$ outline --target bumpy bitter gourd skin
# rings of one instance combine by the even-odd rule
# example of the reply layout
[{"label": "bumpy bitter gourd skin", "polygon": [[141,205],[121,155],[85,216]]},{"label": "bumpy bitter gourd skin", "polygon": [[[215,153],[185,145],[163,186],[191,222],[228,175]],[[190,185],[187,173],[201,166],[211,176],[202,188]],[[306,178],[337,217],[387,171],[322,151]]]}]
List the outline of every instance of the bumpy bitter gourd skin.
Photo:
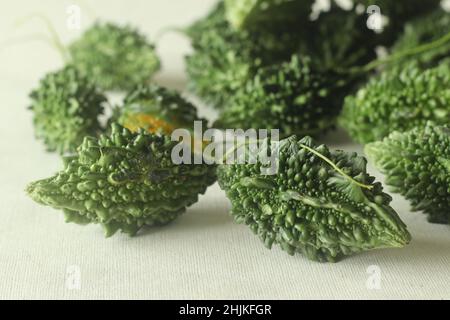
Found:
[{"label": "bumpy bitter gourd skin", "polygon": [[31,104],[30,108],[33,112],[33,120],[36,138],[43,140],[46,146],[49,151],[56,151],[61,154],[74,152],[85,136],[96,136],[102,129],[98,118],[103,112],[103,105],[106,101],[106,97],[100,92],[93,82],[86,77],[81,75],[77,69],[71,66],[67,66],[61,70],[47,74],[40,82],[38,87],[31,92],[30,96],[31,100]]},{"label": "bumpy bitter gourd skin", "polygon": [[367,143],[379,140],[385,137],[392,131],[407,131],[417,126],[423,126],[429,119],[437,124],[448,124],[450,117],[450,63],[442,63],[436,67],[424,70],[414,63],[402,68],[397,68],[385,72],[379,77],[373,79],[353,96],[347,96],[340,119],[341,126],[347,130],[353,139],[361,143]]},{"label": "bumpy bitter gourd skin", "polygon": [[307,19],[312,9],[313,0],[225,0],[226,12],[227,19],[234,28],[238,29],[257,28],[268,23],[273,24],[277,24],[296,23],[298,20]]},{"label": "bumpy bitter gourd skin", "polygon": [[[450,13],[440,9],[429,14],[414,20],[410,22],[405,26],[403,34],[399,38],[393,47],[392,51],[394,54],[417,47],[417,46],[436,41],[450,32]],[[429,50],[419,55],[416,55],[412,58],[424,65],[431,65],[443,59],[450,57],[450,43],[448,43],[431,50]],[[407,62],[412,59],[411,58],[406,58],[400,63]]]},{"label": "bumpy bitter gourd skin", "polygon": [[154,84],[146,86],[142,85],[129,93],[125,98],[123,106],[117,109],[118,115],[118,123],[130,130],[135,132],[142,128],[150,132],[160,132],[169,135],[177,128],[193,129],[194,121],[202,121],[205,126],[207,121],[198,117],[196,107],[186,100],[176,91],[164,88]]},{"label": "bumpy bitter gourd skin", "polygon": [[129,26],[120,26],[110,23],[97,23],[90,28],[77,40],[69,46],[69,51],[72,59],[72,63],[81,71],[92,79],[102,88],[106,90],[119,90],[117,91],[130,90],[140,84],[148,82],[151,77],[160,67],[160,62],[155,52],[154,45],[149,42],[144,35],[140,34],[137,30]]},{"label": "bumpy bitter gourd skin", "polygon": [[[374,183],[375,179],[367,174],[365,158],[341,151],[329,151],[325,145],[316,145],[312,139],[308,137],[301,139],[293,136],[280,142],[279,163],[279,171],[277,175],[261,176],[261,164],[247,164],[221,165],[218,169],[219,184],[225,191],[232,204],[232,214],[237,222],[247,224],[269,249],[275,243],[290,254],[301,253],[312,260],[324,262],[335,262],[346,256],[362,251],[380,248],[402,247],[410,241],[410,236],[405,226],[396,213],[389,205],[392,197],[382,192],[382,184]],[[339,172],[324,159],[328,160],[342,172]]]},{"label": "bumpy bitter gourd skin", "polygon": [[450,125],[438,126],[430,122],[424,126],[415,128],[407,132],[394,132],[382,141],[372,143],[365,146],[365,152],[378,169],[386,175],[386,183],[391,186],[392,191],[402,194],[410,201],[414,211],[422,211],[428,215],[428,220],[433,223],[450,224]]},{"label": "bumpy bitter gourd skin", "polygon": [[280,129],[280,134],[287,136],[294,134],[303,135],[317,135],[325,132],[333,126],[340,111],[344,96],[339,94],[348,83],[342,78],[331,72],[325,73],[317,70],[310,58],[294,55],[290,61],[259,69],[254,78],[236,92],[230,99],[221,113],[215,126],[220,128],[267,129]]},{"label": "bumpy bitter gourd skin", "polygon": [[99,139],[86,138],[78,150],[78,155],[68,159],[65,168],[53,177],[31,183],[27,188],[28,195],[37,202],[64,211],[67,221],[81,224],[98,223],[104,227],[106,236],[111,236],[118,230],[133,235],[143,226],[163,225],[173,220],[198,200],[198,195],[204,193],[208,186],[215,181],[215,167],[205,165],[175,165],[171,158],[171,150],[176,142],[171,142],[170,137],[151,134],[144,131],[133,133],[117,124],[113,124],[111,136],[102,135]]}]

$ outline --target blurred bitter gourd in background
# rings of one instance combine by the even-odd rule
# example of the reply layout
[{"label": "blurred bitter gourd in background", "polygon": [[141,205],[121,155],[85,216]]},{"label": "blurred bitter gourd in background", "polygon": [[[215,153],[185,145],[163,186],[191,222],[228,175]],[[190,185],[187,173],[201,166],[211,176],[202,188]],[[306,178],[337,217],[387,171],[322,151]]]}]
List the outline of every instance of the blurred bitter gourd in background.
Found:
[{"label": "blurred bitter gourd in background", "polygon": [[176,129],[181,128],[193,130],[194,125],[194,121],[202,121],[206,128],[207,122],[205,119],[200,119],[197,115],[197,111],[194,105],[187,101],[176,91],[164,88],[154,84],[149,85],[142,85],[131,91],[126,97],[122,106],[116,109],[117,115],[117,121],[123,126],[134,132],[138,131],[141,128],[145,129],[150,132],[160,132],[169,135]]},{"label": "blurred bitter gourd in background", "polygon": [[287,136],[294,134],[303,135],[316,135],[324,132],[333,126],[338,115],[344,96],[340,94],[348,84],[344,79],[331,72],[320,72],[309,57],[301,57],[294,55],[290,61],[262,68],[257,72],[255,77],[241,88],[230,98],[214,126],[222,128],[265,129],[280,129],[280,134]]},{"label": "blurred bitter gourd in background", "polygon": [[97,136],[102,129],[98,118],[103,112],[103,105],[106,101],[106,98],[89,78],[84,76],[75,68],[69,65],[61,70],[47,74],[40,82],[38,87],[31,92],[30,96],[31,100],[31,104],[30,108],[33,112],[33,120],[36,138],[43,140],[49,151],[56,151],[62,154],[75,151],[77,146],[82,142],[85,136]]},{"label": "blurred bitter gourd in background", "polygon": [[111,136],[102,135],[99,139],[86,138],[78,150],[78,155],[67,159],[64,169],[52,177],[29,184],[27,191],[30,197],[39,203],[63,210],[67,221],[83,224],[98,223],[104,227],[107,236],[111,236],[118,230],[133,235],[143,226],[163,225],[173,220],[198,200],[198,195],[203,193],[215,180],[215,167],[204,165],[173,164],[170,151],[177,142],[172,142],[169,136],[152,134],[142,130],[138,133],[133,133],[117,124],[113,124]]},{"label": "blurred bitter gourd in background", "polygon": [[71,56],[71,61],[79,70],[92,79],[103,89],[108,90],[129,90],[140,84],[148,82],[153,74],[160,68],[160,62],[155,52],[154,46],[148,41],[146,37],[135,29],[129,26],[121,26],[111,23],[97,23],[91,27],[78,39],[71,44],[68,48]]},{"label": "blurred bitter gourd in background", "polygon": [[314,0],[225,0],[226,12],[227,19],[232,26],[237,29],[257,28],[269,24],[275,25],[273,24],[283,25],[295,23],[299,21],[307,19],[311,11]]},{"label": "blurred bitter gourd in background", "polygon": [[366,167],[366,159],[355,154],[341,151],[329,151],[325,145],[316,145],[312,139],[308,137],[302,139],[293,136],[279,142],[279,172],[274,175],[261,175],[261,163],[247,164],[221,165],[218,169],[219,184],[225,191],[232,204],[232,214],[237,222],[247,224],[269,249],[275,243],[290,254],[301,253],[313,260],[324,262],[334,262],[344,257],[359,252],[379,248],[402,247],[410,241],[410,235],[395,211],[390,207],[391,197],[382,192],[382,185],[374,182],[375,178],[367,174]]},{"label": "blurred bitter gourd in background", "polygon": [[450,125],[438,126],[430,122],[423,126],[419,126],[407,132],[393,132],[384,140],[366,145],[365,152],[378,169],[386,175],[386,183],[391,186],[392,191],[404,195],[411,203],[414,211],[422,211],[427,215],[430,222],[437,223],[450,224]]},{"label": "blurred bitter gourd in background", "polygon": [[378,77],[371,79],[369,83],[354,95],[346,98],[344,108],[340,118],[340,125],[347,130],[353,139],[361,143],[366,143],[382,139],[393,131],[406,131],[418,126],[423,126],[429,119],[438,124],[448,124],[450,119],[450,64],[444,62],[434,68],[423,69],[415,63],[411,63],[404,67],[400,67],[384,72]]},{"label": "blurred bitter gourd in background", "polygon": [[[439,39],[450,33],[450,13],[440,9],[432,13],[412,21],[406,25],[403,33],[393,47],[392,52],[395,53],[401,52]],[[425,52],[418,56],[414,56],[413,59],[424,65],[432,65],[442,60],[450,57],[450,41],[446,44],[438,47],[432,50]],[[401,63],[405,62],[408,63],[411,59],[411,58],[400,61]]]},{"label": "blurred bitter gourd in background", "polygon": [[[256,77],[260,68],[288,62],[294,53],[303,56],[309,56],[317,67],[317,73],[333,72],[337,69],[343,70],[356,66],[362,66],[376,58],[375,48],[380,44],[379,37],[373,30],[369,30],[366,25],[366,16],[358,14],[354,11],[347,11],[333,4],[329,12],[321,13],[317,19],[312,22],[308,17],[310,10],[309,6],[301,6],[306,13],[304,17],[286,21],[281,28],[273,23],[267,23],[254,28],[234,29],[226,19],[224,2],[220,2],[206,18],[200,20],[192,25],[186,32],[191,39],[194,53],[187,57],[187,72],[189,76],[191,89],[207,102],[221,109],[229,108],[228,100]],[[349,93],[353,87],[349,85],[336,92],[340,95]],[[272,12],[269,6],[266,12]],[[361,75],[359,80],[365,79]]]},{"label": "blurred bitter gourd in background", "polygon": [[221,108],[227,100],[247,79],[251,78],[259,67],[287,60],[298,45],[298,32],[275,31],[265,28],[253,32],[247,31],[234,31],[226,20],[223,1],[213,8],[208,16],[196,22],[186,30],[186,34],[190,37],[194,52],[186,58],[187,72],[189,76],[189,87],[204,100],[216,107]]}]

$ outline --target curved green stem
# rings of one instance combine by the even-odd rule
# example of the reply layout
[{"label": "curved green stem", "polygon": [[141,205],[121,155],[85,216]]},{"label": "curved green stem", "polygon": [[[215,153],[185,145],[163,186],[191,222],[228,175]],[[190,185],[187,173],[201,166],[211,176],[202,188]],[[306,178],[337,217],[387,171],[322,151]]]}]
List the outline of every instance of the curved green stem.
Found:
[{"label": "curved green stem", "polygon": [[12,38],[8,39],[0,44],[0,51],[11,46],[19,44],[26,43],[32,41],[44,42],[53,47],[54,45],[52,39],[48,37],[48,35],[36,33],[37,34],[32,34],[20,37]]},{"label": "curved green stem", "polygon": [[432,42],[426,43],[422,45],[396,53],[383,59],[378,59],[371,62],[364,66],[353,67],[348,70],[338,70],[339,72],[355,74],[360,73],[366,73],[371,71],[375,69],[380,66],[394,62],[402,59],[429,51],[437,48],[445,44],[450,41],[450,32],[444,36]]},{"label": "curved green stem", "polygon": [[38,19],[43,22],[46,26],[50,34],[53,46],[56,48],[61,55],[64,62],[67,63],[70,59],[70,55],[67,49],[61,40],[53,25],[50,21],[44,14],[38,13],[33,13],[21,19],[16,22],[16,26],[20,26],[33,19]]},{"label": "curved green stem", "polygon": [[373,186],[360,183],[348,175],[342,170],[333,162],[328,158],[315,150],[303,144],[300,144],[301,147],[305,149],[314,154],[326,162],[331,166],[339,173],[347,179],[349,180],[360,187],[365,188],[370,190],[373,189]]}]

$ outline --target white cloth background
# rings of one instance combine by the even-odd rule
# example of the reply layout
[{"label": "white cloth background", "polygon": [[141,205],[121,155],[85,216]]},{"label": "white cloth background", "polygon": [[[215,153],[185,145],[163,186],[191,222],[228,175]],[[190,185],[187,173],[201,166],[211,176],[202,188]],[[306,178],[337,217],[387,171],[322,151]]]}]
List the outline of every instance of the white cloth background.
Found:
[{"label": "white cloth background", "polygon": [[[45,73],[60,67],[62,63],[57,53],[40,42],[25,43],[0,50],[0,298],[34,299],[39,298],[113,298],[161,299],[234,298],[306,299],[323,298],[375,299],[380,298],[450,298],[450,227],[428,224],[422,214],[410,212],[408,203],[397,196],[392,204],[407,224],[414,240],[404,249],[380,250],[353,256],[337,264],[322,264],[311,262],[300,256],[291,257],[277,248],[267,251],[247,227],[235,224],[228,213],[229,203],[216,184],[184,215],[173,223],[163,228],[149,230],[135,238],[119,234],[110,239],[104,239],[100,226],[83,227],[64,223],[62,214],[56,210],[38,205],[28,198],[23,191],[28,182],[51,175],[60,168],[60,157],[45,152],[42,143],[34,140],[27,95]],[[153,38],[163,26],[183,26],[204,14],[214,1],[200,0],[161,0],[87,1],[92,9],[101,19],[132,23]],[[15,20],[38,10],[51,18],[65,43],[76,37],[80,32],[66,29],[66,8],[73,2],[52,0],[38,1],[15,0],[2,2],[0,6],[0,41],[46,30],[39,22],[33,21],[17,29],[12,27]],[[158,42],[158,51],[163,61],[163,70],[158,76],[158,82],[184,91],[186,82],[182,57],[189,51],[188,41],[178,34],[168,34]],[[361,147],[353,144],[342,134],[333,133],[322,140],[333,147],[361,151]],[[373,265],[380,269],[380,289],[367,288],[368,268]],[[83,23],[86,27],[93,19],[85,14]],[[206,109],[201,108],[203,115],[212,113]]]}]

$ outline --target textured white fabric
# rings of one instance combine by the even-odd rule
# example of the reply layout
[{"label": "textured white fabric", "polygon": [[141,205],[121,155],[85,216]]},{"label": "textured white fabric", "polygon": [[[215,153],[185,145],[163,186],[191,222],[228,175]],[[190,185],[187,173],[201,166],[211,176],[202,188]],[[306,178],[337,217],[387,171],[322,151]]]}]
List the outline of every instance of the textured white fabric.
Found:
[{"label": "textured white fabric", "polygon": [[[37,205],[26,196],[23,190],[28,181],[52,175],[60,166],[60,157],[45,152],[42,144],[34,139],[30,112],[26,110],[29,91],[45,73],[62,65],[57,52],[37,42],[12,46],[0,51],[0,271],[0,298],[75,298],[136,298],[140,299],[253,298],[285,299],[344,298],[352,299],[403,298],[450,298],[450,227],[428,224],[422,214],[409,212],[408,203],[397,196],[392,204],[407,224],[414,238],[411,244],[403,249],[373,251],[351,257],[337,264],[322,264],[311,262],[300,256],[291,257],[275,247],[271,252],[265,248],[247,227],[235,224],[228,213],[229,203],[216,184],[185,215],[166,227],[147,231],[133,239],[120,234],[106,241],[99,226],[81,227],[63,222],[63,217],[58,211]],[[96,0],[88,2],[92,10],[102,18],[123,22],[130,21],[152,37],[164,26],[182,26],[205,13],[214,1],[187,0],[117,1]],[[12,26],[14,20],[39,10],[50,17],[65,42],[75,37],[80,31],[70,31],[65,27],[66,9],[70,2],[53,0],[37,1],[3,1],[0,7],[0,41],[46,30],[37,20],[14,30]],[[159,41],[158,50],[163,59],[164,70],[158,77],[159,82],[178,89],[184,89],[183,56],[189,49],[187,40],[177,34],[168,34]],[[360,146],[352,145],[344,135],[334,133],[322,140],[332,146],[361,152]],[[83,24],[92,23],[92,18],[84,16]],[[378,270],[380,274],[380,288],[376,289]],[[368,270],[375,273],[371,279]],[[211,112],[202,108],[204,114]]]}]

